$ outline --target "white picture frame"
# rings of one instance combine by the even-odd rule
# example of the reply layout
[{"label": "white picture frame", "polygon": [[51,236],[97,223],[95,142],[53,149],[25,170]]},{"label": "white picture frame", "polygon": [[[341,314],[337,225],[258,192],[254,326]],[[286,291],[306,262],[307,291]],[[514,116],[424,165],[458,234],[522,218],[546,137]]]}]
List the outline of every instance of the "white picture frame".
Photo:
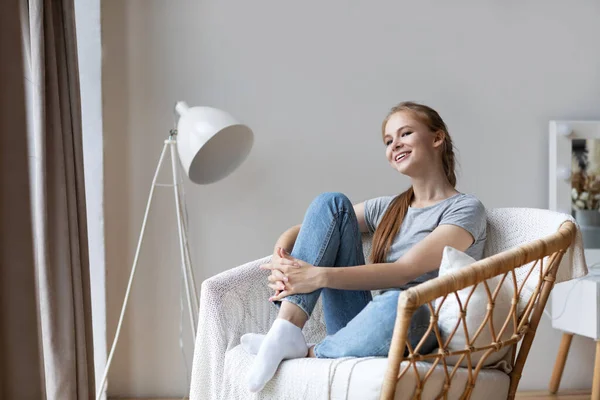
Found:
[{"label": "white picture frame", "polygon": [[[571,215],[573,215],[572,209],[571,190],[571,171],[572,141],[575,139],[600,139],[600,121],[551,120],[549,124],[549,209],[555,211]],[[594,249],[586,248],[585,252],[588,259],[600,260],[600,249]]]}]

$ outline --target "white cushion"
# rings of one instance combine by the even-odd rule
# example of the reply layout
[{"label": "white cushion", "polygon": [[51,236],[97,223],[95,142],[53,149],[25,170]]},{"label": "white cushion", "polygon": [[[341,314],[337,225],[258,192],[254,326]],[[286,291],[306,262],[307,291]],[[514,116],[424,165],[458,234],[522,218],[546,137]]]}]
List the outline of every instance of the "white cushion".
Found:
[{"label": "white cushion", "polygon": [[[463,325],[460,321],[460,304],[464,308],[468,297],[472,290],[472,286],[458,292],[459,302],[454,294],[449,294],[440,309],[438,324],[444,344],[456,326],[460,324],[447,349],[451,351],[466,349],[467,341]],[[486,316],[489,299],[484,284],[479,283],[472,295],[466,307],[466,315],[465,320],[471,341],[474,335]],[[505,322],[510,312],[513,289],[511,280],[507,277],[502,284],[501,288],[495,300],[495,304],[492,318],[494,329],[497,335]],[[443,251],[443,256],[439,271],[440,276],[445,275],[474,263],[476,260],[463,252],[446,245]],[[490,344],[493,340],[488,321],[480,334],[473,343],[474,348]],[[491,354],[484,362],[484,366],[495,364],[506,356],[510,348],[507,346]],[[486,280],[492,297],[503,277],[499,276]],[[513,332],[513,324],[511,320],[500,340],[509,340]],[[474,366],[481,358],[486,351],[481,351],[471,354],[471,360]],[[447,360],[450,365],[455,365],[460,356],[452,356]],[[436,301],[436,309],[440,307],[441,298]],[[466,356],[460,365],[467,366]]]},{"label": "white cushion", "polygon": [[[261,392],[254,394],[249,393],[245,386],[246,376],[254,358],[243,350],[240,345],[226,352],[223,399],[246,399],[257,400],[278,398],[283,399],[314,399],[327,398],[333,400],[379,400],[382,385],[389,359],[381,357],[369,358],[318,359],[310,358],[287,360],[281,363],[274,377]],[[509,376],[498,370],[480,370],[471,398],[491,400],[507,399],[510,382]],[[442,389],[446,376],[442,365],[438,364],[426,382],[421,396],[422,400],[435,399]],[[394,400],[405,400],[413,398],[417,380],[414,369],[411,367],[399,381],[394,396]],[[467,369],[459,368],[453,378],[447,399],[459,399],[465,387],[468,377]],[[418,361],[416,365],[421,380],[426,374],[433,364]],[[329,397],[321,397],[319,389],[329,393]],[[404,362],[401,366],[401,371],[408,364]]]}]

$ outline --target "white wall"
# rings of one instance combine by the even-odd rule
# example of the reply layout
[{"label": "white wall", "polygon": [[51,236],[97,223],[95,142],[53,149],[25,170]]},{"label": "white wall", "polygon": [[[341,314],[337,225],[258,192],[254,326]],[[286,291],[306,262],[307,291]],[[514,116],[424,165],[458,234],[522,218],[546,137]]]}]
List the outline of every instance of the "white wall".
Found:
[{"label": "white wall", "polygon": [[[223,0],[219,1],[133,1],[104,0],[102,6],[104,57],[103,79],[105,152],[108,313],[109,341],[113,335],[151,179],[163,139],[173,125],[173,104],[181,98],[192,105],[210,105],[227,110],[251,126],[256,134],[255,147],[246,163],[227,179],[210,186],[186,186],[195,268],[199,280],[269,253],[277,236],[290,225],[299,223],[310,200],[322,191],[343,191],[354,201],[402,191],[408,182],[386,165],[379,124],[389,108],[399,101],[411,99],[431,105],[445,118],[460,153],[459,190],[476,194],[489,207],[515,206],[548,207],[548,120],[553,119],[600,119],[600,50],[600,5],[594,0],[573,2],[534,0],[526,2],[496,1],[410,2],[404,1],[350,2],[340,0],[295,2]],[[166,188],[157,193],[123,336],[110,377],[110,394],[147,396],[182,395],[188,391],[179,348],[179,280],[177,243],[172,192]],[[522,389],[546,388],[560,337],[546,319],[541,324],[521,384]],[[564,374],[564,388],[590,388],[594,345],[589,339],[576,338]],[[191,359],[192,346],[185,328],[186,356]]]}]

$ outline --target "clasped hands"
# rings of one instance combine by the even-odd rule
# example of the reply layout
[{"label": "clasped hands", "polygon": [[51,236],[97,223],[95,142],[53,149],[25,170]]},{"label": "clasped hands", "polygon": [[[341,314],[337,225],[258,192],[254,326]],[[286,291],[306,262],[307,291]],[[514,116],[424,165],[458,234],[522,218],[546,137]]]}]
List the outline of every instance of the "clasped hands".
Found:
[{"label": "clasped hands", "polygon": [[268,285],[271,289],[275,290],[275,294],[268,301],[276,301],[293,294],[308,293],[312,292],[322,287],[324,269],[316,267],[308,263],[293,257],[283,248],[278,247],[275,252],[270,263],[261,265],[260,268],[266,270],[270,270],[271,274],[268,278]]}]

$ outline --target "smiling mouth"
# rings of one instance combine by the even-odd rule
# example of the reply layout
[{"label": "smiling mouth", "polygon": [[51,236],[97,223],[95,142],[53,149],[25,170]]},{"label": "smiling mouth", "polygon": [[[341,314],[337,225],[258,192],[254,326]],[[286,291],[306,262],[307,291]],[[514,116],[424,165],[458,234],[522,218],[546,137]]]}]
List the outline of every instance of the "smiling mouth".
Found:
[{"label": "smiling mouth", "polygon": [[407,158],[408,156],[411,152],[405,152],[407,153],[402,153],[397,155],[395,158],[395,162],[398,163]]}]

